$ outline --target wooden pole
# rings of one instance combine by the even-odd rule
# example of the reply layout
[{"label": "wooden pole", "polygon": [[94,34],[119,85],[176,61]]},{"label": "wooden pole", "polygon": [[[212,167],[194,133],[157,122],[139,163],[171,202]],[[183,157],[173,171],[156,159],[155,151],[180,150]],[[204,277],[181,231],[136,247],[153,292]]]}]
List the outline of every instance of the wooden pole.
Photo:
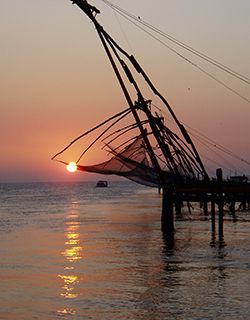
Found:
[{"label": "wooden pole", "polygon": [[233,218],[233,221],[236,222],[236,217],[235,206],[235,202],[233,199],[232,201],[229,208]]},{"label": "wooden pole", "polygon": [[163,238],[165,243],[166,249],[172,249],[174,246],[174,203],[173,190],[163,187],[162,202],[162,210],[161,223]]},{"label": "wooden pole", "polygon": [[181,213],[182,209],[181,211],[182,207],[182,201],[180,199],[176,199],[175,204],[175,212],[176,216],[180,217],[182,212]]},{"label": "wooden pole", "polygon": [[207,216],[208,216],[208,203],[206,197],[206,195],[204,195],[203,207],[204,215]]},{"label": "wooden pole", "polygon": [[215,244],[216,236],[216,232],[215,215],[215,195],[213,191],[212,195],[211,204],[211,231],[212,229],[211,238],[211,246],[214,246]]},{"label": "wooden pole", "polygon": [[216,230],[215,221],[215,203],[214,194],[212,195],[211,208],[211,223],[212,231],[215,235]]},{"label": "wooden pole", "polygon": [[162,225],[162,230],[170,234],[174,234],[174,205],[173,192],[171,189],[163,187],[162,204],[162,215],[161,219]]},{"label": "wooden pole", "polygon": [[220,168],[216,170],[217,180],[218,205],[219,214],[218,221],[218,226],[219,240],[220,244],[224,243],[223,234],[223,192],[222,188],[223,178],[222,169]]}]

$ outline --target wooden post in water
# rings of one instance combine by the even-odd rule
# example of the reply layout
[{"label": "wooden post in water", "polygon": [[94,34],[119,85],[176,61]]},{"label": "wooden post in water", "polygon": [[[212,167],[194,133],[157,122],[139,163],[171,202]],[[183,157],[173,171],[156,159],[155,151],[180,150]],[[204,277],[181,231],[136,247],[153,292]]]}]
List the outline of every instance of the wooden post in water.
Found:
[{"label": "wooden post in water", "polygon": [[173,191],[169,188],[167,188],[163,187],[162,202],[162,217],[161,215],[162,230],[166,233],[172,236],[174,233],[174,202]]},{"label": "wooden post in water", "polygon": [[166,248],[171,250],[174,246],[174,198],[173,191],[172,189],[163,187],[162,202],[162,211],[161,222],[162,232]]},{"label": "wooden post in water", "polygon": [[229,208],[233,218],[233,221],[236,222],[236,217],[235,206],[235,202],[232,198],[232,201]]},{"label": "wooden post in water", "polygon": [[208,216],[208,204],[207,199],[205,194],[204,196],[203,209],[205,217],[206,216]]},{"label": "wooden post in water", "polygon": [[216,229],[215,222],[215,196],[213,192],[212,196],[211,207],[211,222],[212,234],[213,232],[215,236]]},{"label": "wooden post in water", "polygon": [[224,240],[223,239],[223,205],[224,207],[223,194],[222,188],[223,178],[222,169],[220,168],[216,170],[217,180],[218,205],[219,215],[218,220],[218,224],[219,242],[222,244]]},{"label": "wooden post in water", "polygon": [[215,195],[213,190],[212,194],[211,203],[211,231],[212,229],[211,236],[212,234],[211,239],[211,246],[214,246],[215,244],[216,237],[216,233],[215,216]]},{"label": "wooden post in water", "polygon": [[182,203],[180,199],[176,199],[175,204],[175,212],[176,216],[180,217],[181,215]]},{"label": "wooden post in water", "polygon": [[216,212],[215,205],[216,201],[215,188],[214,182],[212,182],[211,203],[211,227],[212,233],[212,237],[215,241],[216,233],[215,216],[215,210]]}]

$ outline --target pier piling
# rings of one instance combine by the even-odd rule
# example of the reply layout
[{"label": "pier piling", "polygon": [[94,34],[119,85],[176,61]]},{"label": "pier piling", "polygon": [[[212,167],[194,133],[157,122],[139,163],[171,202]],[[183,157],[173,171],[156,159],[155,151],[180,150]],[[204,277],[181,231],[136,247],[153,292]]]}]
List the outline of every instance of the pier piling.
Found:
[{"label": "pier piling", "polygon": [[173,193],[171,189],[163,188],[162,201],[162,218],[161,216],[162,229],[163,231],[170,235],[173,235],[174,233],[174,200]]},{"label": "pier piling", "polygon": [[218,211],[219,209],[218,224],[219,242],[222,243],[223,243],[223,236],[224,238],[223,231],[223,205],[224,207],[223,193],[222,186],[223,182],[223,178],[222,169],[220,169],[220,168],[216,170],[217,179],[218,197]]}]

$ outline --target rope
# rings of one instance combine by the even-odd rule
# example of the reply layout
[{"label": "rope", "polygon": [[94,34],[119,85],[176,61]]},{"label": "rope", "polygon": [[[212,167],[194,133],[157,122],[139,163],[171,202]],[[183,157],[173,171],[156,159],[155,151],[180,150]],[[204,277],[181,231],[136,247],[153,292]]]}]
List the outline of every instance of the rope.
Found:
[{"label": "rope", "polygon": [[223,71],[240,80],[250,85],[250,79],[247,77],[235,71],[221,63],[198,51],[171,36],[156,28],[141,19],[119,7],[119,6],[113,4],[106,0],[101,0],[107,5],[127,20],[129,21],[144,32],[167,48],[181,58],[215,81],[245,101],[245,102],[250,103],[249,99],[241,94],[237,91],[226,84],[201,67],[196,63],[195,63],[174,49],[145,29],[138,24],[145,26],[151,30],[173,42],[177,45],[181,47],[216,67]]}]

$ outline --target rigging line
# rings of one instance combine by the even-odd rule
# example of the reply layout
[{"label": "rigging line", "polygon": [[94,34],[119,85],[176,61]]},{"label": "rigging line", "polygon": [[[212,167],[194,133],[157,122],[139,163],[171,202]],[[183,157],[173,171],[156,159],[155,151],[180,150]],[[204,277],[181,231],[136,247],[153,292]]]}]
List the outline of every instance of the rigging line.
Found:
[{"label": "rigging line", "polygon": [[112,120],[126,113],[126,115],[130,113],[131,112],[130,108],[128,108],[118,113],[106,120],[99,124],[93,128],[85,132],[81,135],[76,138],[67,145],[67,146],[52,157],[51,160],[55,159],[56,157],[64,152],[72,145],[77,141],[83,137],[94,131],[107,123]]},{"label": "rigging line", "polygon": [[[225,170],[230,172],[231,171],[233,170],[229,168],[222,165],[220,165],[222,164],[216,161],[215,160],[203,155],[203,159],[204,158],[209,161],[215,164],[220,167],[221,167]],[[211,169],[210,170],[211,172]]]},{"label": "rigging line", "polygon": [[[196,134],[192,133],[190,133],[190,135],[198,140],[203,144],[205,145],[205,144],[209,145],[214,148],[217,149],[225,154],[226,154],[232,157],[233,158],[237,159],[239,161],[243,162],[248,165],[250,165],[250,162],[249,162],[241,157],[235,154],[231,151],[218,144],[214,144],[213,140],[210,139],[206,137],[197,131],[196,130],[189,128],[195,132],[196,131]],[[211,148],[211,150],[214,150],[214,149]],[[212,152],[214,152],[217,154],[215,151]],[[223,158],[222,155],[221,157]]]},{"label": "rigging line", "polygon": [[192,64],[201,71],[212,79],[216,81],[216,82],[220,84],[230,91],[235,94],[242,99],[248,103],[250,103],[250,100],[246,97],[241,94],[237,91],[226,84],[222,81],[217,78],[210,73],[206,71],[202,68],[197,65],[198,64]]},{"label": "rigging line", "polygon": [[117,21],[123,36],[125,40],[126,41],[129,48],[132,53],[133,53],[133,50],[127,36],[126,35],[126,34],[123,27],[122,26],[121,22],[118,17],[117,12],[114,8],[113,11],[115,17]]},{"label": "rigging line", "polygon": [[[137,128],[137,124],[135,123],[132,124],[127,126],[126,126],[111,133],[104,137],[101,141],[105,144],[109,144],[111,143],[118,138],[123,135],[124,135],[128,132],[133,130],[133,129]],[[114,137],[112,139],[107,142],[106,141],[107,139],[112,137],[113,135]]]},{"label": "rigging line", "polygon": [[[127,134],[126,133],[131,131],[135,129],[138,129],[138,127],[136,123],[131,124],[121,129],[117,130],[106,136],[102,139],[102,142],[106,144],[110,144],[111,143],[123,135]],[[114,135],[116,136],[107,142],[105,140],[109,138]],[[147,121],[149,120],[145,120],[141,122],[142,124],[143,125],[149,122]]]},{"label": "rigging line", "polygon": [[111,128],[117,123],[128,115],[131,111],[130,109],[128,112],[123,114],[117,119],[109,125],[106,129],[102,131],[96,139],[83,151],[80,156],[76,162],[76,164],[80,161],[83,156],[97,141]]},{"label": "rigging line", "polygon": [[[123,153],[126,149],[127,148],[131,146],[131,144],[132,144],[136,141],[136,137],[134,137],[132,138],[127,141],[123,143],[118,147],[115,148],[111,147],[112,146],[108,144],[108,143],[103,146],[107,148],[110,150],[106,150],[108,154],[111,154],[112,156],[116,156],[120,153]],[[121,150],[115,151],[121,146],[125,145],[126,143],[126,145],[123,150]],[[132,140],[134,140],[129,146],[128,143]],[[112,158],[107,161],[108,162],[109,162],[113,160],[113,158]]]},{"label": "rigging line", "polygon": [[[166,134],[167,135],[170,135],[175,142],[179,147],[182,150],[186,153],[188,157],[194,161],[195,158],[196,160],[196,155],[186,142],[182,139],[175,133],[166,126],[165,127],[164,123],[165,122],[161,121],[161,126],[162,124],[164,127],[163,133],[164,131],[164,137],[167,138]],[[159,118],[159,116],[156,111],[155,113],[158,118]],[[189,153],[186,152],[188,151]]]},{"label": "rigging line", "polygon": [[214,176],[215,170],[210,167],[207,165],[206,164],[206,168],[209,173],[210,171],[210,175],[213,176]]},{"label": "rigging line", "polygon": [[164,155],[162,153],[158,155],[156,153],[156,156],[161,163],[165,166],[165,168],[169,169],[169,167],[167,161],[163,159],[165,158],[161,157]]},{"label": "rigging line", "polygon": [[[104,141],[105,145],[110,145],[112,143],[124,134],[131,130],[131,128],[129,129],[126,130],[126,131],[119,134],[112,139],[107,142],[105,142]],[[133,139],[135,138],[130,138],[129,140],[122,143],[122,145],[125,145],[126,143],[132,139]],[[120,149],[119,148],[121,145],[120,146],[114,147],[114,150]],[[133,128],[132,129],[133,129],[137,128],[135,127]]]},{"label": "rigging line", "polygon": [[[145,32],[146,33],[150,36],[173,52],[181,58],[195,67],[212,79],[220,84],[230,91],[232,92],[245,101],[249,103],[250,103],[250,100],[229,86],[227,85],[222,81],[218,79],[214,76],[200,67],[195,63],[190,60],[183,55],[178,52],[174,49],[169,46],[164,42],[160,40],[160,39],[153,35],[149,32],[127,17],[124,14],[120,13],[124,18],[128,20],[138,28]],[[106,0],[101,0],[104,1]]]},{"label": "rigging line", "polygon": [[155,32],[171,41],[172,42],[186,50],[202,59],[216,67],[229,74],[234,77],[235,77],[244,82],[248,84],[250,84],[250,79],[247,77],[235,71],[210,57],[187,45],[174,38],[160,30],[152,26],[142,23],[146,26]]},{"label": "rigging line", "polygon": [[[215,148],[232,157],[238,160],[247,164],[248,165],[250,165],[250,162],[234,153],[230,150],[217,143],[196,130],[189,127],[189,129],[195,132],[196,132],[196,134],[200,135],[200,139],[209,144]],[[192,134],[190,135],[194,136],[196,135]]]},{"label": "rigging line", "polygon": [[[118,146],[114,148],[112,146],[112,149],[113,151],[118,153],[119,152],[121,153],[124,152],[129,145],[130,141],[134,141],[132,143],[136,141],[136,139],[140,136],[135,136],[137,137],[133,137],[122,143]],[[108,146],[111,150],[111,147],[107,142],[106,146]],[[121,149],[122,146],[123,148],[123,149],[119,151],[119,149]],[[118,151],[118,152],[116,151],[117,149]]]},{"label": "rigging line", "polygon": [[[217,156],[220,158],[226,163],[230,166],[235,170],[236,170],[236,167],[229,161],[219,153],[214,150],[208,143],[204,143],[201,145],[205,148],[206,148],[211,151]],[[199,141],[201,140],[196,136],[197,137],[193,136]]]},{"label": "rigging line", "polygon": [[[238,172],[243,175],[244,175],[244,172],[239,169],[235,168],[237,167],[232,166],[231,168],[229,167],[227,167],[221,163],[220,163],[216,161],[215,160],[203,155],[204,158],[211,162],[212,162],[217,165],[221,167],[231,173],[233,171]],[[230,164],[229,162],[228,164]]]},{"label": "rigging line", "polygon": [[[128,167],[128,164],[131,163],[135,164],[139,164],[136,160],[132,159],[129,157],[122,155],[122,153],[127,151],[125,146],[124,151],[117,153],[111,146],[107,146],[110,148],[110,153],[114,155],[120,159],[121,161],[122,159],[122,164],[120,168],[121,171],[124,166]],[[144,150],[145,152],[141,151],[141,148],[140,150],[138,146],[137,148],[132,148],[130,154],[130,156],[132,156],[140,154],[145,155],[146,150],[146,149]],[[133,143],[136,142],[137,139],[141,137],[139,136],[137,136],[132,143],[128,146],[126,147],[131,147]],[[129,139],[132,140],[134,140],[133,139]],[[123,160],[126,159],[126,161]],[[139,154],[138,152],[139,150]]]},{"label": "rigging line", "polygon": [[[209,144],[203,142],[202,145],[202,147],[207,149],[213,153],[220,158],[230,166],[235,168],[233,164],[231,163],[220,154],[213,149]],[[197,141],[201,142],[202,141],[198,138],[200,137],[195,136],[194,137]]]},{"label": "rigging line", "polygon": [[[185,155],[186,158],[189,159],[190,163],[194,163],[193,164],[199,172],[199,166],[197,166],[195,154],[193,152],[186,143],[168,128],[165,125],[164,134],[164,138],[167,139],[167,143],[172,147],[172,149],[176,150],[176,145],[177,147],[177,149],[181,150],[183,155]],[[168,137],[169,135],[169,139]]]},{"label": "rigging line", "polygon": [[[120,13],[124,18],[128,20],[138,28],[160,43],[178,56],[193,66],[212,79],[223,86],[230,91],[235,94],[242,99],[248,103],[250,103],[250,100],[232,88],[226,84],[222,81],[218,79],[210,73],[209,72],[205,70],[196,63],[193,62],[182,54],[181,54],[177,51],[158,38],[148,31],[143,28],[133,21],[127,17]],[[103,1],[105,0],[101,0]]]},{"label": "rigging line", "polygon": [[138,19],[138,17],[133,14],[132,14],[118,6],[113,4],[110,2],[106,0],[102,0],[103,2],[114,10],[116,10],[119,14],[123,13],[124,15],[128,16],[134,20],[145,26],[153,31],[166,38],[170,41],[181,47],[186,50],[199,57],[227,73],[231,75],[248,84],[250,84],[250,80],[247,76],[243,75],[227,66],[219,62],[205,54],[195,49],[181,41],[180,41],[172,36],[155,27],[149,23],[142,19]]},{"label": "rigging line", "polygon": [[[210,138],[204,135],[204,134],[193,128],[184,123],[185,127],[189,128],[190,131],[189,132],[191,136],[196,137],[194,133],[190,132],[191,131],[195,132],[199,137],[200,135],[200,139],[206,142],[215,148],[216,148],[222,152],[238,160],[247,164],[248,165],[250,165],[250,162],[243,158],[238,156],[238,155],[233,152]],[[153,106],[161,112],[167,115],[167,113],[163,110],[159,108],[159,107],[152,103],[150,104]],[[173,124],[173,122],[172,120],[168,118],[163,118],[167,121]]]}]

